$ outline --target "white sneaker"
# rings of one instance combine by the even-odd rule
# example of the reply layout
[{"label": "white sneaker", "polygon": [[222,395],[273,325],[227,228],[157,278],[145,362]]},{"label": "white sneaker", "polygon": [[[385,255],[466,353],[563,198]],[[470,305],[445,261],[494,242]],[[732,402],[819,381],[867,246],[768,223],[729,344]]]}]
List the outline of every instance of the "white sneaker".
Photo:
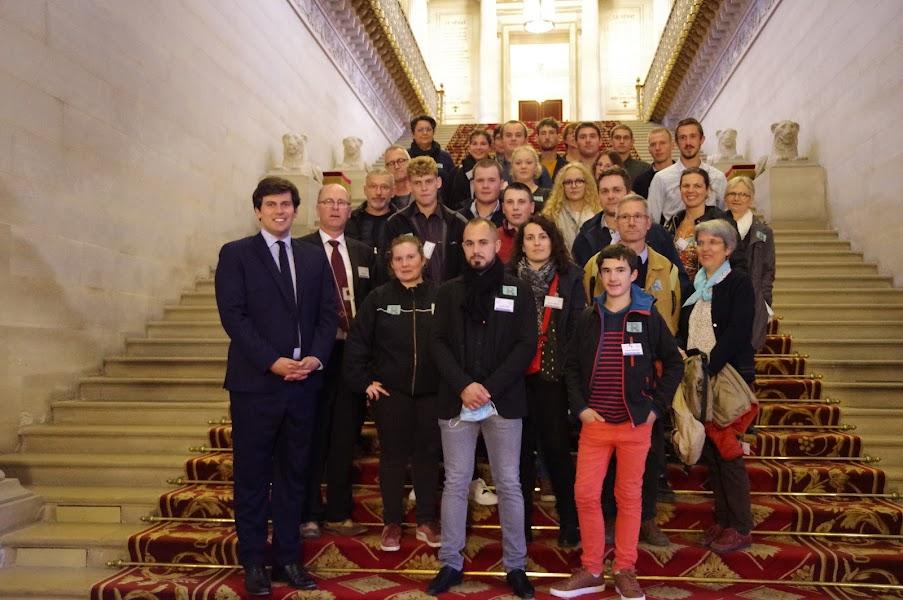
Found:
[{"label": "white sneaker", "polygon": [[480,505],[487,506],[493,506],[498,504],[498,496],[488,488],[485,482],[482,478],[477,478],[470,483],[470,493],[473,501]]},{"label": "white sneaker", "polygon": [[412,488],[408,496],[408,500],[412,503],[416,503],[416,496],[415,491],[412,486]]}]

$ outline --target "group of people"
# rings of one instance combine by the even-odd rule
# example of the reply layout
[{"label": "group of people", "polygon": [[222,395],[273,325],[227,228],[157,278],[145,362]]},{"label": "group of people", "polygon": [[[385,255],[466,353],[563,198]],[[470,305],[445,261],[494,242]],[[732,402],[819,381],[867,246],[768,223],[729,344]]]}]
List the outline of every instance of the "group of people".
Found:
[{"label": "group of people", "polygon": [[[382,552],[401,550],[406,497],[415,502],[416,539],[436,549],[442,566],[426,591],[441,594],[462,581],[468,500],[498,505],[506,579],[517,597],[534,597],[526,572],[536,477],[549,481],[560,523],[558,545],[566,551],[582,547],[582,569],[550,590],[566,598],[604,590],[603,555],[614,544],[613,583],[622,599],[644,599],[635,571],[638,541],[667,546],[668,538],[655,523],[655,503],[673,498],[664,469],[671,401],[682,379],[686,355],[704,354],[710,376],[730,365],[751,384],[755,350],[764,344],[774,276],[774,244],[769,226],[754,211],[754,183],[744,176],[730,179],[700,160],[704,129],[694,118],[681,121],[674,132],[658,127],[648,134],[652,165],[633,158],[633,132],[622,124],[612,130],[612,151],[602,152],[601,128],[591,121],[561,126],[550,118],[537,124],[538,151],[527,142],[529,128],[518,120],[471,133],[467,156],[458,167],[433,138],[435,120],[423,115],[411,120],[412,147],[390,146],[384,154],[386,168],[367,173],[364,204],[353,209],[346,187],[325,184],[316,201],[319,230],[303,238],[291,239],[291,225],[301,199],[291,182],[277,178],[262,179],[252,197],[261,233],[223,246],[216,274],[217,304],[230,344],[225,387],[229,390],[233,432],[236,527],[248,594],[269,595],[271,578],[308,590],[316,583],[298,561],[301,538],[330,533],[353,536],[367,530],[352,519],[352,461],[367,407],[375,420],[380,449],[379,482],[383,503]],[[714,440],[707,440],[703,454],[714,496],[715,521],[701,542],[720,554],[750,545],[751,517],[748,480],[742,456],[723,456]],[[494,492],[476,475],[477,452],[487,456]],[[267,515],[273,523],[272,557],[264,556]],[[571,456],[575,426],[579,428],[576,463]],[[671,159],[674,137],[681,152],[678,162]],[[563,134],[568,152],[556,153]],[[409,464],[413,491],[406,494]]]}]

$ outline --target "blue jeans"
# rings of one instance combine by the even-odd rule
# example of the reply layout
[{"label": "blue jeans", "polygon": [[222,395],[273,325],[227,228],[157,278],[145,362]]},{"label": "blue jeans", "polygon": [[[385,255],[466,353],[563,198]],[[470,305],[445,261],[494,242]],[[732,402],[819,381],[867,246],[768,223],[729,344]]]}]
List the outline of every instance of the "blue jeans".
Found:
[{"label": "blue jeans", "polygon": [[501,525],[503,549],[503,564],[506,571],[526,568],[527,554],[524,527],[524,504],[519,479],[519,471],[522,425],[522,419],[507,419],[497,415],[479,422],[439,419],[445,467],[445,483],[441,505],[442,546],[438,555],[440,562],[457,570],[463,570],[464,560],[462,553],[466,539],[469,488],[472,479],[477,439],[481,431],[486,445],[493,479],[499,499],[498,509]]}]

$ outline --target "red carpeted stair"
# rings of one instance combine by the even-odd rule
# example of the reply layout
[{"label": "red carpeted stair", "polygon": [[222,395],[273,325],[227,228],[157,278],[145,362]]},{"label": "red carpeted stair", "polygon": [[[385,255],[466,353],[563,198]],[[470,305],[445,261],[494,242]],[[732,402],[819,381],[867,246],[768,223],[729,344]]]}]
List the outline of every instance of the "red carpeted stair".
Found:
[{"label": "red carpeted stair", "polygon": [[[757,357],[756,393],[762,400],[755,433],[748,436],[755,454],[746,460],[753,491],[754,543],[748,550],[721,557],[699,546],[700,535],[713,521],[711,497],[706,491],[706,467],[669,465],[669,477],[676,490],[676,503],[659,503],[657,521],[671,537],[671,545],[662,549],[641,543],[637,567],[649,599],[716,599],[901,598],[900,591],[879,587],[903,584],[903,507],[883,495],[885,480],[882,470],[861,454],[860,438],[842,424],[840,407],[822,400],[820,380],[806,375],[806,357],[791,354],[791,338],[773,331],[767,342],[768,352]],[[231,427],[224,423],[209,430],[209,451],[187,461],[185,483],[162,495],[155,523],[129,540],[130,560],[142,566],[130,566],[94,586],[92,598],[99,600],[154,599],[158,600],[195,599],[229,600],[243,597],[242,574],[235,568],[211,569],[203,565],[235,566],[237,540],[232,526]],[[378,486],[378,454],[372,428],[367,427],[364,436],[373,451],[355,461],[354,519],[370,526],[368,533],[355,539],[329,535],[306,542],[303,560],[318,575],[318,591],[302,592],[276,586],[273,599],[388,598],[407,600],[425,598],[425,582],[439,566],[434,550],[415,540],[411,528],[406,529],[401,551],[389,554],[378,549],[382,507]],[[501,552],[496,508],[472,505],[465,570],[484,572],[453,591],[456,598],[509,598],[503,579],[484,574],[500,571]],[[553,580],[540,575],[567,573],[579,565],[579,553],[558,550],[554,505],[539,502],[534,508],[534,541],[529,545],[530,570],[537,573],[538,596],[545,597]],[[873,584],[875,588],[812,586],[811,582]],[[608,590],[598,598],[617,597]],[[189,568],[173,568],[169,563],[193,566]]]}]

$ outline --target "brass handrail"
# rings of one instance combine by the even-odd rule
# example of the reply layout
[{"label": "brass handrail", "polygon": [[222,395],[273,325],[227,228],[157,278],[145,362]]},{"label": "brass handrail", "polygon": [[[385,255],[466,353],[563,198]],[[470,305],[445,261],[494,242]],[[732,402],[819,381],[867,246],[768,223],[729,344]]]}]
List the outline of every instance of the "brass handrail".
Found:
[{"label": "brass handrail", "polygon": [[[744,583],[756,585],[783,585],[789,587],[823,587],[853,589],[872,589],[884,591],[903,591],[903,585],[885,584],[874,584],[859,582],[830,582],[802,580],[779,580],[736,578],[719,578],[684,576],[647,576],[641,575],[636,578],[645,581],[669,581],[693,583],[706,583],[725,584]],[[158,567],[180,569],[241,569],[241,565],[233,564],[175,563],[131,561],[120,560],[108,561],[106,565],[112,568],[137,567]],[[389,574],[435,576],[436,570],[418,569],[352,568],[310,568],[311,573],[340,574]],[[530,571],[525,574],[533,578],[568,578],[573,573],[555,572],[536,572]],[[505,577],[506,572],[490,571],[464,571],[464,575],[470,576]]]}]

